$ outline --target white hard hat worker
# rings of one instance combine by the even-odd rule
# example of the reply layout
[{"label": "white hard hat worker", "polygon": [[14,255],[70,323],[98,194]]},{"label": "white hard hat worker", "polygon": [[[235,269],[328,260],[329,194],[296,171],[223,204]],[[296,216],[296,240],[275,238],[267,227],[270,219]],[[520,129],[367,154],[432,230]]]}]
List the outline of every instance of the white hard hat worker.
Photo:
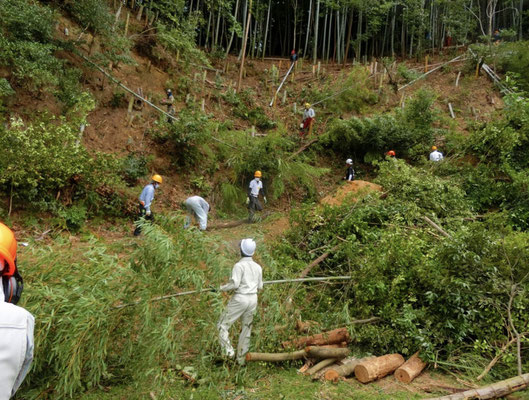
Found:
[{"label": "white hard hat worker", "polygon": [[[256,249],[256,243],[252,238],[247,238],[240,241],[239,247],[241,255],[241,259],[233,267],[230,281],[226,284],[220,287],[220,291],[235,291],[225,310],[218,321],[217,327],[219,331],[219,339],[224,356],[231,358],[237,356],[237,361],[241,364],[245,364],[245,356],[249,349],[252,324],[253,318],[257,308],[257,293],[263,288],[262,273],[262,269],[260,265],[253,261],[252,257]],[[241,328],[236,355],[229,338],[229,330],[232,324],[241,319]]]},{"label": "white hard hat worker", "polygon": [[353,164],[353,160],[349,158],[349,159],[346,160],[346,164],[348,165],[352,165]]},{"label": "white hard hat worker", "polygon": [[14,304],[19,300],[23,287],[22,278],[17,270],[16,260],[17,242],[13,232],[5,225],[0,222],[0,273],[1,277],[0,292],[0,399],[8,399],[13,396],[24,379],[30,367],[33,358],[34,338],[33,340],[34,317],[23,308]]}]

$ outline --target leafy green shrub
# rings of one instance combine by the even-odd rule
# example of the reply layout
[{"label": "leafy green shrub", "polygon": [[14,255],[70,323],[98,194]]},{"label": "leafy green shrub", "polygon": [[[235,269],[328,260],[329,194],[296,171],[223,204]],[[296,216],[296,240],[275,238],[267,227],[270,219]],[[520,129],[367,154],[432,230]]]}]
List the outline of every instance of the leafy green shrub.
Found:
[{"label": "leafy green shrub", "polygon": [[87,219],[87,210],[85,206],[81,205],[74,205],[70,207],[62,207],[57,211],[58,219],[58,224],[61,229],[66,229],[74,233],[78,232],[84,225]]},{"label": "leafy green shrub", "polygon": [[113,20],[111,11],[107,3],[97,0],[77,0],[75,1],[64,1],[64,7],[83,28],[88,28],[92,31],[98,34],[106,34],[110,33],[110,30],[113,25]]},{"label": "leafy green shrub", "polygon": [[411,81],[419,77],[421,75],[418,72],[410,69],[404,64],[403,63],[399,63],[397,67],[397,73],[406,83]]},{"label": "leafy green shrub", "polygon": [[129,153],[122,161],[122,173],[124,176],[125,180],[129,186],[135,186],[138,182],[138,181],[149,173],[149,169],[147,167],[149,160],[147,157],[142,154],[138,153]]},{"label": "leafy green shrub", "polygon": [[121,91],[118,91],[114,92],[110,101],[110,106],[115,109],[117,108],[121,108],[125,103],[125,94]]}]

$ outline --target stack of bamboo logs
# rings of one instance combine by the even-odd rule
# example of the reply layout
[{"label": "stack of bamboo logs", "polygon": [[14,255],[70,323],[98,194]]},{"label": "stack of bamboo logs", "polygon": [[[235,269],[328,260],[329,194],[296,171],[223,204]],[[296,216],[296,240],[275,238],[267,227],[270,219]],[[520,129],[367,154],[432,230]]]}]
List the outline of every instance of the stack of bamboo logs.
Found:
[{"label": "stack of bamboo logs", "polygon": [[[407,361],[399,354],[390,354],[379,357],[352,358],[350,350],[347,346],[351,339],[346,327],[330,331],[294,339],[282,343],[282,347],[296,350],[291,352],[277,353],[247,353],[245,361],[257,361],[278,362],[290,360],[306,360],[305,364],[299,371],[315,380],[319,379],[334,382],[354,374],[357,380],[363,383],[368,383],[384,377],[391,373],[395,372],[395,378],[404,383],[409,383],[422,372],[426,365],[416,353]],[[297,327],[299,331],[307,332],[307,325],[298,322]]]}]

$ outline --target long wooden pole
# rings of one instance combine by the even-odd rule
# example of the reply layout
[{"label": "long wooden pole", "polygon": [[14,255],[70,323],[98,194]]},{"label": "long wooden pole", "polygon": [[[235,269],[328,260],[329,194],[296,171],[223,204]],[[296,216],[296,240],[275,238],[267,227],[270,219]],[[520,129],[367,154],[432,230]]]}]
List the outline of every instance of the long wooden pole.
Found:
[{"label": "long wooden pole", "polygon": [[292,70],[295,64],[295,62],[292,62],[290,67],[279,86],[274,95],[274,96],[269,105],[271,107],[273,106],[278,94],[282,87],[284,83],[288,77]]},{"label": "long wooden pole", "polygon": [[246,28],[241,53],[242,51],[241,58],[241,62],[237,87],[237,92],[240,92],[241,87],[245,61],[246,53],[247,42],[250,24],[251,14],[252,0],[249,0],[249,4],[246,24]]}]

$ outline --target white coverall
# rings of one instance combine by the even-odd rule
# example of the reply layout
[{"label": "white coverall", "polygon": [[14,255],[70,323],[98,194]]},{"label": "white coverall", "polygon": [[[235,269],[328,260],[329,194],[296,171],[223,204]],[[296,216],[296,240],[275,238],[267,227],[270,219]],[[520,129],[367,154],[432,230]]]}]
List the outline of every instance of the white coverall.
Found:
[{"label": "white coverall", "polygon": [[33,358],[34,340],[33,336],[34,326],[34,318],[28,311],[21,307],[5,302],[5,298],[2,285],[0,282],[0,400],[7,400],[14,395],[28,372]]},{"label": "white coverall", "polygon": [[435,162],[443,160],[443,154],[437,150],[436,150],[432,152],[431,152],[429,157],[430,161],[435,161]]},{"label": "white coverall", "polygon": [[207,226],[207,218],[210,207],[208,203],[200,196],[193,196],[188,198],[185,202],[188,213],[185,223],[184,228],[185,229],[189,227],[191,223],[191,219],[194,214],[199,222],[200,230],[206,230]]},{"label": "white coverall", "polygon": [[245,356],[249,349],[253,318],[257,308],[257,292],[263,288],[262,274],[262,270],[261,266],[253,261],[252,257],[243,257],[233,268],[230,282],[220,287],[220,291],[226,291],[235,290],[235,293],[229,301],[226,309],[221,316],[217,325],[219,332],[220,343],[224,353],[229,357],[233,357],[235,354],[229,339],[229,329],[233,323],[240,318],[242,327],[237,348],[237,361],[241,364],[245,364]]}]

